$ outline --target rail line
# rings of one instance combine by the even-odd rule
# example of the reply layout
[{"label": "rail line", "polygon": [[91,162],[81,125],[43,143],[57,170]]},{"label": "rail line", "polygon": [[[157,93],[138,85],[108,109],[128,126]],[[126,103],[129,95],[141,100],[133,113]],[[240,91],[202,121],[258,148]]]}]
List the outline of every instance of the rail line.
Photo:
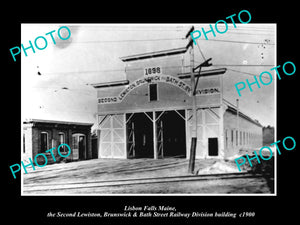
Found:
[{"label": "rail line", "polygon": [[238,173],[232,173],[214,174],[192,175],[176,176],[164,177],[138,178],[126,179],[99,181],[74,182],[64,183],[52,183],[36,184],[32,184],[24,185],[23,191],[28,193],[32,192],[59,191],[75,189],[99,188],[104,187],[112,187],[132,185],[139,185],[155,183],[161,183],[182,182],[205,181],[209,180],[230,179],[253,178],[257,178],[262,177],[262,175],[256,174],[251,174],[244,172]]}]

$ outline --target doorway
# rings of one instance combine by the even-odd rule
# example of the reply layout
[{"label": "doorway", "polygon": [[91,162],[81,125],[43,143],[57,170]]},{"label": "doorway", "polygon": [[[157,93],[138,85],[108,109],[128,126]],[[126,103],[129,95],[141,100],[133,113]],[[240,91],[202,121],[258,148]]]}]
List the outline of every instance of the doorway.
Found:
[{"label": "doorway", "polygon": [[185,118],[185,110],[177,110],[179,111],[174,111],[156,112],[156,117],[160,119],[157,120],[158,145],[159,153],[158,157],[160,158],[169,157],[173,157],[186,158],[186,141]]},{"label": "doorway", "polygon": [[73,160],[82,160],[86,159],[86,139],[85,135],[80,133],[77,133],[72,135],[72,142]]},{"label": "doorway", "polygon": [[211,156],[218,156],[218,138],[208,138],[208,155]]},{"label": "doorway", "polygon": [[[185,110],[181,110],[175,111],[159,111],[155,112],[156,138],[157,156],[158,158],[173,157],[186,158],[186,143],[185,114]],[[154,129],[153,112],[147,112],[143,113],[138,113],[126,114],[127,144],[127,158],[154,158],[154,141],[153,137]]]},{"label": "doorway", "polygon": [[127,130],[127,158],[154,158],[153,139],[153,127],[152,116],[152,112],[146,112],[144,113],[140,113],[126,114],[126,118],[127,124],[126,128]]}]

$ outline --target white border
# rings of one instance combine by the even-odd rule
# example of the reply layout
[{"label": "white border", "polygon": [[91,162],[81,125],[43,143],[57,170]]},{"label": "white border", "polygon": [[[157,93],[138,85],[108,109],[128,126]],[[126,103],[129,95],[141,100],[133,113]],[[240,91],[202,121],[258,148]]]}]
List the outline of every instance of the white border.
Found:
[{"label": "white border", "polygon": [[[21,196],[228,196],[277,196],[277,151],[276,151],[275,158],[274,189],[274,193],[272,194],[222,194],[164,194],[54,194],[56,195],[50,194],[23,194],[23,173],[21,169]],[[124,26],[128,25],[143,26],[151,25],[162,26],[168,25],[167,26],[189,25],[191,26],[196,24],[184,23],[175,24],[169,23],[157,24],[145,23],[141,24],[131,23],[127,24],[111,23],[96,24],[74,23],[63,24],[66,25],[74,25],[97,26],[101,25],[102,26],[110,26],[115,25]],[[275,105],[275,120],[274,133],[275,131],[274,138],[277,142],[277,79],[274,79],[275,81],[274,93],[275,97],[274,101]],[[256,25],[262,25],[266,24],[270,25],[274,25],[275,35],[275,45],[274,64],[276,67],[277,63],[277,23],[250,23]],[[22,99],[23,94],[21,96],[21,128],[20,126],[21,132],[21,158],[22,160],[23,148],[23,122],[25,119],[23,116],[22,109],[24,106]],[[22,79],[26,79],[21,75],[21,94],[22,92]],[[52,23],[50,24],[43,24],[46,25],[60,25],[58,24]],[[16,180],[11,177],[8,179],[13,179],[14,182]],[[200,23],[204,25],[209,23]],[[21,28],[22,30],[22,25]]]}]

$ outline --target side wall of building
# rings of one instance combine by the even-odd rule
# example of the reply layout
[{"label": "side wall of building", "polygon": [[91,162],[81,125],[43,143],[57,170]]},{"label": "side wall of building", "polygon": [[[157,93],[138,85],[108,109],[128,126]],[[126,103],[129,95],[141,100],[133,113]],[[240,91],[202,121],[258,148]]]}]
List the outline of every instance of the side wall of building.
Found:
[{"label": "side wall of building", "polygon": [[32,158],[33,141],[32,130],[32,126],[24,126],[23,129],[23,143],[22,156],[22,160],[30,158]]},{"label": "side wall of building", "polygon": [[262,127],[252,121],[250,121],[242,116],[239,116],[239,128],[237,128],[238,125],[236,113],[226,110],[224,114],[224,137],[225,157],[232,156],[236,154],[242,149],[247,149],[249,150],[262,147],[263,145],[263,140]]}]

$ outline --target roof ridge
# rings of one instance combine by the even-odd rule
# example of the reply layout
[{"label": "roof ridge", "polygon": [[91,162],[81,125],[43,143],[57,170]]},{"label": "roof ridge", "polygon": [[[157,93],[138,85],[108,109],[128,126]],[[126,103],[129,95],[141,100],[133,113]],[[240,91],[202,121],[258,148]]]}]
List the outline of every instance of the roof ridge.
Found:
[{"label": "roof ridge", "polygon": [[[241,111],[239,107],[239,114],[250,121],[262,127],[263,127],[261,123],[256,119],[253,118],[253,119],[248,115],[242,111]],[[223,101],[221,102],[226,103],[224,104],[232,108],[237,112],[237,108],[238,109],[236,105],[235,107],[235,105],[224,98],[222,98]]]}]

